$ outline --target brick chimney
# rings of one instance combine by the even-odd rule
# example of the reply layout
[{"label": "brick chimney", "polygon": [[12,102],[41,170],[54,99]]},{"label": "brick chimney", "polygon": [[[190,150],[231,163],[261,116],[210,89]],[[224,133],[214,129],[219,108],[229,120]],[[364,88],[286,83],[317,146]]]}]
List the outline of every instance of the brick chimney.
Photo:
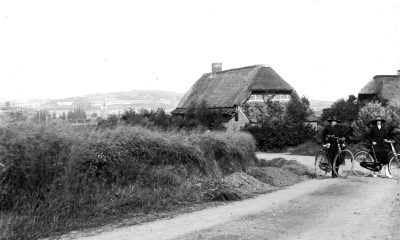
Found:
[{"label": "brick chimney", "polygon": [[222,71],[222,63],[212,63],[212,73],[214,73]]}]

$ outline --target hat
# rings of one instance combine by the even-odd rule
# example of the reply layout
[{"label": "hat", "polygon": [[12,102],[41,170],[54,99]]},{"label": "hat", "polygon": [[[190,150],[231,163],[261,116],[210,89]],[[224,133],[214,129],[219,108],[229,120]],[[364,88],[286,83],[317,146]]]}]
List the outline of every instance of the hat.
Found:
[{"label": "hat", "polygon": [[335,116],[331,117],[330,117],[326,120],[329,122],[335,121],[339,123],[342,121],[340,120]]},{"label": "hat", "polygon": [[383,123],[387,121],[385,120],[380,116],[378,116],[369,122],[372,124],[374,124],[378,121],[382,121],[380,122]]}]

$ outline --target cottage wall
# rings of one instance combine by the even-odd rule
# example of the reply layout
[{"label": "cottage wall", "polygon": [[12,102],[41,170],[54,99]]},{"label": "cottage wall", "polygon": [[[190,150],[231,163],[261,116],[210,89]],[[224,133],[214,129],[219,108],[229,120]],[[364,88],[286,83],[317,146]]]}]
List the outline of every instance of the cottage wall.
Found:
[{"label": "cottage wall", "polygon": [[280,94],[266,94],[268,93],[258,94],[252,93],[250,97],[247,102],[263,102],[269,99],[273,101],[280,102],[285,102],[283,103],[289,102],[291,98],[291,94],[290,93]]},{"label": "cottage wall", "polygon": [[243,128],[245,124],[249,123],[249,119],[246,116],[240,106],[237,108],[238,114],[238,121],[235,120],[235,116],[234,116],[227,122],[223,125],[226,127],[227,131],[238,131],[242,128]]}]

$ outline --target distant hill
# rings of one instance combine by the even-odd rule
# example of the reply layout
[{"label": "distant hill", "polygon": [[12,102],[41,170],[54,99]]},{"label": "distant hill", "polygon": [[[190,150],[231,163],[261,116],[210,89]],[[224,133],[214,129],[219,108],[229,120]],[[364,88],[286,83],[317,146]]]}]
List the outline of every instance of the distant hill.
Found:
[{"label": "distant hill", "polygon": [[[12,106],[36,109],[44,109],[53,110],[59,112],[73,110],[79,107],[83,110],[89,112],[99,112],[103,110],[105,105],[108,112],[116,112],[123,111],[126,109],[135,109],[137,110],[142,108],[149,109],[155,109],[162,108],[168,112],[172,111],[177,106],[184,95],[184,93],[179,93],[166,91],[146,90],[131,90],[133,91],[104,93],[93,94],[57,99],[40,99],[18,100],[9,101]],[[333,101],[314,100],[310,100],[310,106],[318,116],[321,114],[324,108],[329,108],[333,103]],[[0,102],[0,106],[4,106],[4,102]]]},{"label": "distant hill", "polygon": [[139,109],[143,108],[148,109],[154,109],[163,108],[168,112],[173,110],[179,103],[184,94],[182,93],[178,93],[165,91],[147,90],[132,90],[134,91],[105,93],[92,94],[80,96],[57,99],[42,99],[16,100],[10,101],[12,106],[39,109],[45,109],[57,111],[66,111],[75,109],[79,107],[83,110],[89,112],[94,111],[94,112],[103,110],[106,106],[107,111],[114,112],[122,111],[126,109]]},{"label": "distant hill", "polygon": [[324,108],[329,108],[335,102],[333,101],[315,100],[309,100],[310,104],[310,108],[317,114],[315,115],[321,115]]}]

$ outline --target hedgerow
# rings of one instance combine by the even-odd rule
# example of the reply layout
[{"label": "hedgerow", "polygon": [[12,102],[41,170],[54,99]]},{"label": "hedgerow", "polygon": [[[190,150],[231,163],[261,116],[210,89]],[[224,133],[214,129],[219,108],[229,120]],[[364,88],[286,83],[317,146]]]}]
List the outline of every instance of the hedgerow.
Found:
[{"label": "hedgerow", "polygon": [[194,179],[217,179],[236,171],[244,171],[255,159],[255,143],[253,137],[247,133],[210,132],[206,133],[170,132],[157,132],[138,127],[118,126],[99,130],[84,127],[48,126],[19,122],[0,127],[0,161],[6,165],[6,169],[0,173],[0,209],[2,216],[9,216],[7,223],[0,226],[0,232],[10,239],[32,239],[52,233],[99,225],[104,219],[142,213],[169,209],[181,203],[198,201],[204,197],[196,188]]}]

